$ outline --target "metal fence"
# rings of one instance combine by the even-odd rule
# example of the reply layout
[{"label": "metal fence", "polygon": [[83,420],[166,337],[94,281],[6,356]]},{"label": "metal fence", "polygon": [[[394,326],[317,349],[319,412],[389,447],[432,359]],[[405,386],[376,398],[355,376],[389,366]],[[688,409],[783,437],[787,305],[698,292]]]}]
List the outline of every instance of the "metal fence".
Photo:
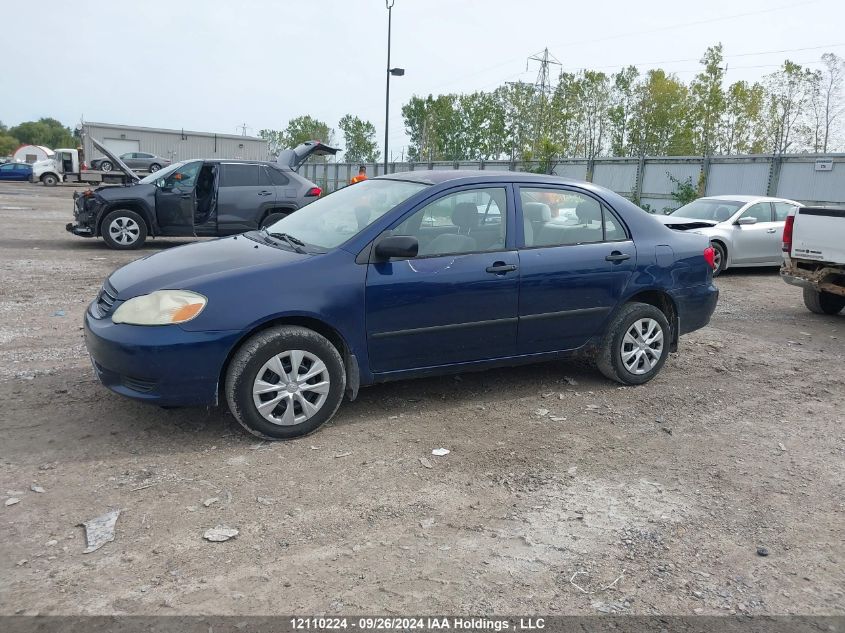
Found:
[{"label": "metal fence", "polygon": [[[560,176],[593,182],[608,188],[656,212],[677,208],[678,204],[671,196],[677,189],[677,182],[691,182],[694,187],[702,187],[706,195],[733,194],[766,195],[792,199],[806,204],[823,205],[845,205],[845,154],[800,154],[776,156],[764,155],[703,157],[655,157],[631,158],[564,159],[555,164],[553,173]],[[442,170],[535,171],[541,167],[538,162],[513,161],[459,161],[461,162],[388,163],[388,173],[431,169]],[[302,169],[303,175],[330,192],[347,185],[358,169],[358,163],[308,163]],[[385,173],[383,163],[367,164],[367,173],[372,177]]]}]

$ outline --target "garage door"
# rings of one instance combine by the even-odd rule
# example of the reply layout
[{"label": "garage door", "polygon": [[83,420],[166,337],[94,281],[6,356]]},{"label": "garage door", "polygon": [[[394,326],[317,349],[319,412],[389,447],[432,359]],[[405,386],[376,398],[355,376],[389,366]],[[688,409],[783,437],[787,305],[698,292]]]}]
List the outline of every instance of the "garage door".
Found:
[{"label": "garage door", "polygon": [[140,142],[136,140],[104,138],[102,143],[118,156],[130,152],[136,152],[140,151]]}]

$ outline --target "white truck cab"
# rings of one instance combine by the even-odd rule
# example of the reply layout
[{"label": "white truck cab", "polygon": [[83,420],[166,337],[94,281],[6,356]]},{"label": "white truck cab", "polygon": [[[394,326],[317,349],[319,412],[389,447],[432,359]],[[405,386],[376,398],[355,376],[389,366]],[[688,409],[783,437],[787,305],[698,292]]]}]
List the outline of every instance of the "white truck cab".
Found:
[{"label": "white truck cab", "polygon": [[78,149],[64,148],[54,150],[54,157],[32,163],[32,182],[41,182],[47,186],[52,186],[65,181],[65,176],[70,174],[77,175],[80,173],[80,164],[79,153]]}]

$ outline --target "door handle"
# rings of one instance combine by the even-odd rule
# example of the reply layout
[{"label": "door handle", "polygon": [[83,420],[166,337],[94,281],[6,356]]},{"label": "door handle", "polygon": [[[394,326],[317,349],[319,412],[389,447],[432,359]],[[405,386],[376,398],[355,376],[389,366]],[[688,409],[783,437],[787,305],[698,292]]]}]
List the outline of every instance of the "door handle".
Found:
[{"label": "door handle", "polygon": [[486,267],[486,272],[494,274],[503,275],[509,272],[517,270],[517,266],[512,264],[506,264],[500,261],[496,261],[493,265]]},{"label": "door handle", "polygon": [[267,196],[272,195],[272,193],[268,191],[262,191],[257,194],[260,196]]},{"label": "door handle", "polygon": [[768,233],[772,234],[777,232],[777,229],[775,228],[769,228],[768,230],[767,228],[767,233]]},{"label": "door handle", "polygon": [[617,263],[631,258],[629,254],[622,253],[619,251],[614,251],[609,255],[605,257],[606,261]]},{"label": "door handle", "polygon": [[188,199],[192,198],[192,194],[181,194],[179,198]]}]

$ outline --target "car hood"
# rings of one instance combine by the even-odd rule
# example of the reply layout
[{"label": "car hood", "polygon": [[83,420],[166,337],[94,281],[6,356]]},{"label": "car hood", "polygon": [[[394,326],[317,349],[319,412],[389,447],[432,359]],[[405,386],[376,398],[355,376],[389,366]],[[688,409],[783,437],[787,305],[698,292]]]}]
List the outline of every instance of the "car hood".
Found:
[{"label": "car hood", "polygon": [[720,223],[714,221],[710,221],[687,218],[671,215],[656,215],[655,218],[668,227],[677,230],[689,230],[699,228],[710,228],[715,226]]},{"label": "car hood", "polygon": [[191,244],[166,250],[135,261],[115,271],[109,278],[109,282],[116,291],[120,301],[162,289],[191,289],[222,276],[240,274],[248,270],[261,269],[300,262],[312,256],[297,253],[265,244],[259,237],[257,242],[242,235]]},{"label": "car hood", "polygon": [[134,172],[117,156],[95,138],[91,137],[91,140],[95,147],[106,156],[128,177],[130,181],[137,181],[141,178]]},{"label": "car hood", "polygon": [[154,195],[156,189],[155,185],[148,183],[131,183],[122,186],[116,185],[108,185],[99,187],[94,190],[101,198],[108,201],[122,199],[129,197],[142,197],[148,195]]}]

